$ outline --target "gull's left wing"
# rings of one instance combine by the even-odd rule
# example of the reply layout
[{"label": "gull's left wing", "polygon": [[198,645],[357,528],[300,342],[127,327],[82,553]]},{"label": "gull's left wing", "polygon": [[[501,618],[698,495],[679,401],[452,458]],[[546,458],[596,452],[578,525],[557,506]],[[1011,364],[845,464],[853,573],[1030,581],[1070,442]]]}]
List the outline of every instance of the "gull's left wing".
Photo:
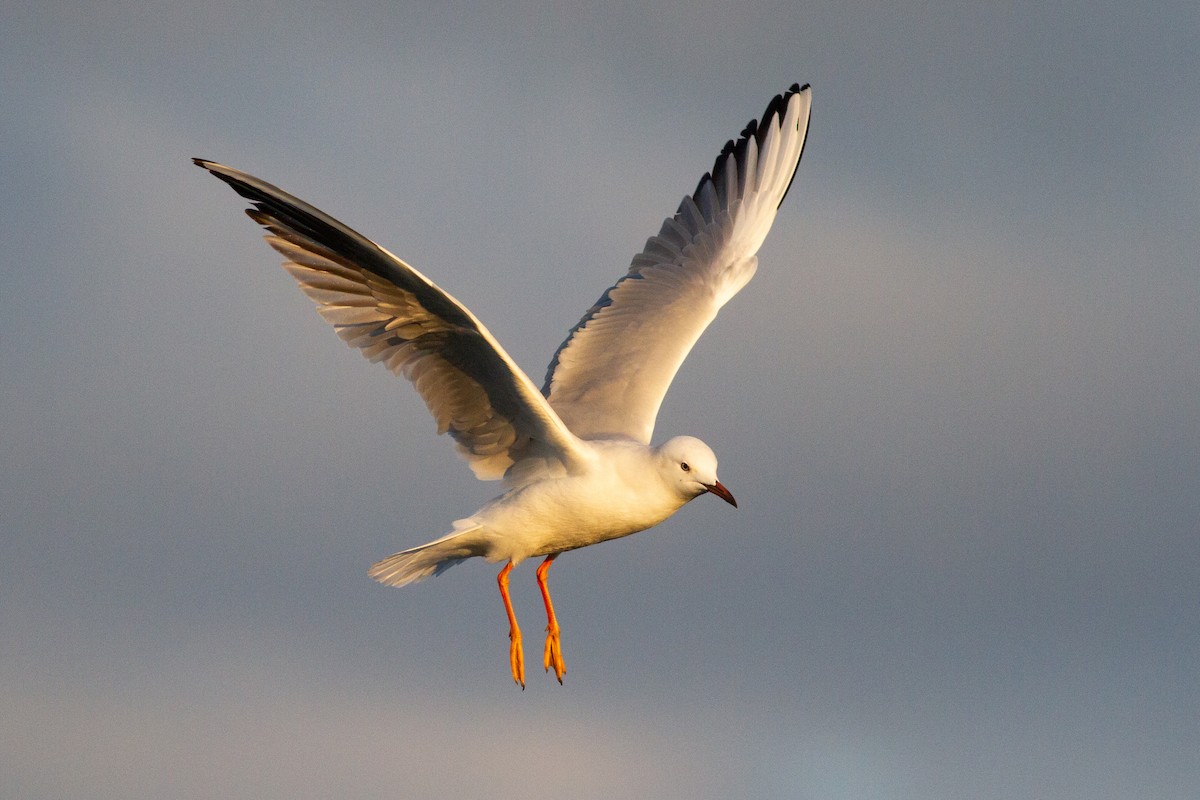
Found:
[{"label": "gull's left wing", "polygon": [[214,162],[194,158],[195,163],[223,181],[254,205],[245,213],[267,230],[266,241],[286,259],[284,266],[343,340],[412,382],[436,420],[439,433],[449,432],[479,479],[503,478],[513,464],[522,464],[524,473],[556,468],[571,471],[588,459],[587,453],[527,377],[470,311],[416,270],[370,240],[308,204],[257,178]]},{"label": "gull's left wing", "polygon": [[681,363],[720,308],[750,280],[757,266],[756,255],[791,184],[803,150],[810,116],[811,90],[794,84],[789,91],[773,99],[759,121],[750,122],[737,142],[728,142],[709,173],[703,176],[693,194],[684,198],[676,212],[633,260],[629,272],[610,288],[574,327],[551,361],[542,391],[565,424],[580,438],[626,437],[649,445],[660,404]]}]

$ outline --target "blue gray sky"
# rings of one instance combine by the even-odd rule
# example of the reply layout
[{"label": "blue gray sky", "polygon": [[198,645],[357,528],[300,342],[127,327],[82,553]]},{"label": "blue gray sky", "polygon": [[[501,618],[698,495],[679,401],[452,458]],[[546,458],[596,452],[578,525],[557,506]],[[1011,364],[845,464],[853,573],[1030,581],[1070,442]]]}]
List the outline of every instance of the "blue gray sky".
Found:
[{"label": "blue gray sky", "polygon": [[[0,795],[17,798],[630,797],[685,798],[1193,798],[1200,783],[1200,135],[1200,13],[1194,3],[926,4],[906,8],[857,3],[402,4],[51,2],[8,6],[0,32],[0,253],[0,456],[0,739]],[[490,566],[477,561],[415,586],[390,590],[366,579],[371,561],[436,536],[499,489],[473,480],[409,387],[344,347],[286,276],[231,192],[188,162],[205,156],[256,174],[323,208],[405,258],[473,309],[536,381],[561,339],[749,119],[794,81],[814,85],[813,123],[804,160],[749,286],[725,308],[681,370],[659,418],[658,435],[698,434],[713,446],[741,509],[702,497],[656,530],[562,557],[551,574],[568,667],[565,687],[536,671],[523,694],[507,676],[507,627]],[[535,645],[543,618],[530,564],[513,573],[516,609]]]}]

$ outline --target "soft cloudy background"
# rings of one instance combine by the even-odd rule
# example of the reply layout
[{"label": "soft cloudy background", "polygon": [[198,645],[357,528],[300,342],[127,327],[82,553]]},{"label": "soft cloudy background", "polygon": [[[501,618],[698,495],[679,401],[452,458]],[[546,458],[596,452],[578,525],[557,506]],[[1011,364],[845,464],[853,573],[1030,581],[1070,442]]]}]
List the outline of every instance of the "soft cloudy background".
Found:
[{"label": "soft cloudy background", "polygon": [[[1194,798],[1200,786],[1200,159],[1200,13],[1194,3],[926,4],[786,3],[403,4],[59,2],[5,4],[0,32],[0,295],[0,526],[0,794],[6,798],[645,797],[674,798]],[[364,576],[372,560],[435,536],[498,489],[472,480],[411,389],[341,344],[288,279],[231,192],[187,161],[207,156],[255,173],[326,209],[409,260],[471,306],[537,381],[559,340],[708,167],[722,144],[794,80],[814,84],[813,130],[799,175],[764,248],[758,277],[726,309],[681,371],[659,419],[659,434],[698,433],[713,445],[741,510],[702,497],[656,531],[561,558],[552,574],[569,668],[564,688],[535,669],[523,694],[507,677],[505,621],[490,566],[475,562],[413,588],[383,589]],[[543,619],[530,565],[515,573],[516,602],[536,660]]]}]

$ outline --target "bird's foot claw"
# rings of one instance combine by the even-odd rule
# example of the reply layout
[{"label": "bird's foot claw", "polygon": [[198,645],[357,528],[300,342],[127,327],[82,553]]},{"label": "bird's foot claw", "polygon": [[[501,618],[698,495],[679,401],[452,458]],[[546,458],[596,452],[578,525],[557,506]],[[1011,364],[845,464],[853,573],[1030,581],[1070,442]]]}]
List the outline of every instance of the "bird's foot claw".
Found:
[{"label": "bird's foot claw", "polygon": [[549,672],[552,665],[557,678],[561,686],[565,670],[565,661],[563,657],[560,639],[560,630],[557,625],[547,625],[547,635],[545,644],[543,662],[545,671]]},{"label": "bird's foot claw", "polygon": [[522,640],[520,631],[510,632],[510,666],[514,680],[524,690],[525,686],[524,671],[524,658]]}]

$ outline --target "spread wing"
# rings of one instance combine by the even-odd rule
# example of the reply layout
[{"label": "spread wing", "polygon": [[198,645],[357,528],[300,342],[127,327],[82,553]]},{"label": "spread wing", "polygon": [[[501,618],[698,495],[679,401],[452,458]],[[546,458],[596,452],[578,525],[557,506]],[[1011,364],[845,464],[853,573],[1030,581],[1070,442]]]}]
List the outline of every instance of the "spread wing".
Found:
[{"label": "spread wing", "polygon": [[789,91],[772,99],[760,121],[751,121],[737,142],[728,142],[692,195],[684,198],[675,214],[633,259],[629,272],[610,288],[573,328],[552,359],[542,391],[565,424],[581,439],[618,436],[649,444],[660,404],[681,363],[720,308],[750,280],[757,266],[757,253],[791,184],[803,150],[810,114],[811,88],[793,85]]},{"label": "spread wing", "polygon": [[328,215],[269,184],[237,170],[197,158],[195,163],[226,183],[253,204],[246,214],[267,230],[266,241],[286,258],[284,266],[343,340],[361,350],[364,356],[411,381],[437,421],[438,433],[449,433],[479,479],[501,479],[514,463],[522,463],[521,474],[557,467],[571,470],[587,457],[582,447],[531,382],[484,327],[465,307],[403,261]]}]

